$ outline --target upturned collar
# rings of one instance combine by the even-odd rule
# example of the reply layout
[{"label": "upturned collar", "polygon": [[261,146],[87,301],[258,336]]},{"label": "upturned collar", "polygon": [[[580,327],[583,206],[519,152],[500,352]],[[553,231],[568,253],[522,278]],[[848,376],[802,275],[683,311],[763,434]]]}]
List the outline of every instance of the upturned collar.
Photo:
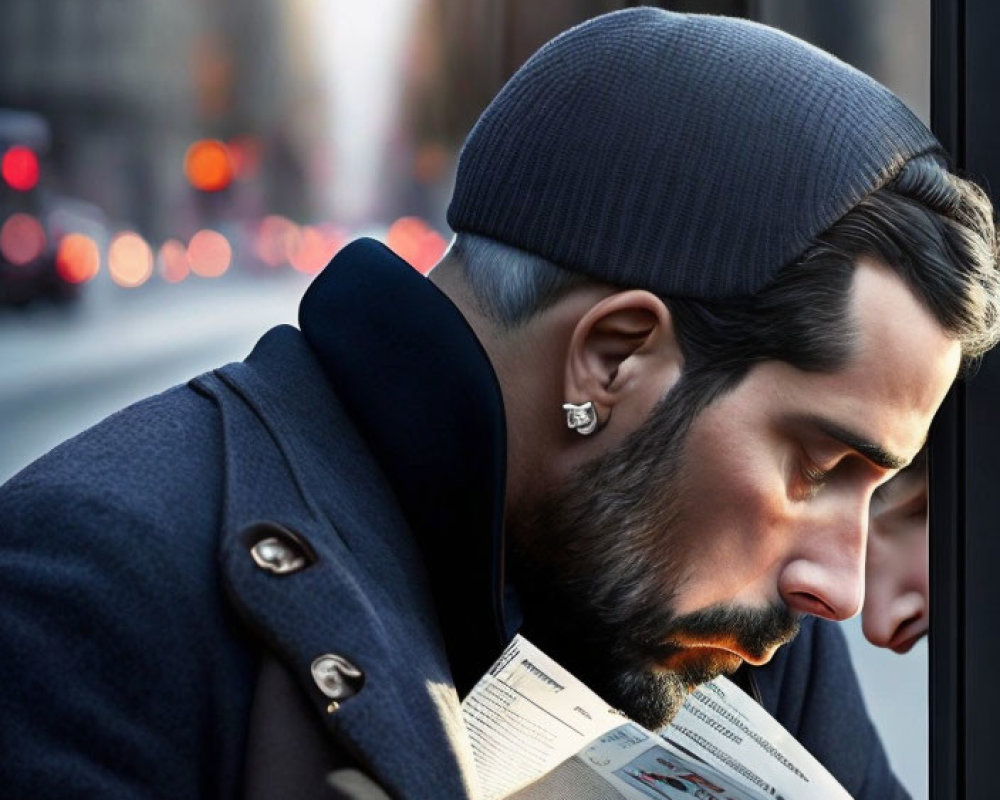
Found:
[{"label": "upturned collar", "polygon": [[504,614],[503,521],[506,468],[506,429],[502,396],[497,379],[483,347],[461,313],[437,287],[378,242],[362,238],[343,248],[307,290],[299,309],[300,327],[336,392],[391,484],[423,554],[456,687],[463,697],[498,656],[507,638]]}]

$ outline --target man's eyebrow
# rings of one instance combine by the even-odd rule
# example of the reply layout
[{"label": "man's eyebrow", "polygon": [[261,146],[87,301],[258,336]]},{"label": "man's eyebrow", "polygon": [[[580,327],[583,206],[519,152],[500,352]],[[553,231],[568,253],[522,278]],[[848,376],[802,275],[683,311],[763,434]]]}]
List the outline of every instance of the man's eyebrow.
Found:
[{"label": "man's eyebrow", "polygon": [[864,436],[825,418],[814,416],[807,416],[803,421],[814,426],[826,435],[846,445],[857,452],[871,462],[884,469],[891,470],[897,470],[906,467],[910,460],[894,454],[879,444],[871,441]]}]

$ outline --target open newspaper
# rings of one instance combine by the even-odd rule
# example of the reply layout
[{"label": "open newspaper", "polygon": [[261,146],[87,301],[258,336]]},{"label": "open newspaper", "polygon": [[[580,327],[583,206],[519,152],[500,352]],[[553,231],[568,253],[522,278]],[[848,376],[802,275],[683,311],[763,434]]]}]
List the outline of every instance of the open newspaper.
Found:
[{"label": "open newspaper", "polygon": [[776,720],[724,676],[696,688],[671,724],[653,734],[612,709],[581,682],[522,637],[517,637],[464,701],[463,717],[472,742],[482,795],[485,799],[548,800],[570,798],[577,800],[632,800],[698,798],[705,800],[809,800],[851,800],[846,791]]}]

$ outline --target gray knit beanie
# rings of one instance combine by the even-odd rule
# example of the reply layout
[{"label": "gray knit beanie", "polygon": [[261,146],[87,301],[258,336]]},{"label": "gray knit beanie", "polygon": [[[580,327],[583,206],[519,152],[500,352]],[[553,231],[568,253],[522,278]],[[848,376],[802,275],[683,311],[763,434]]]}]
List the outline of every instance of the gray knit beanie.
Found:
[{"label": "gray knit beanie", "polygon": [[512,77],[482,115],[463,146],[448,220],[453,229],[491,237],[602,281],[677,296],[715,299],[753,294],[859,200],[892,178],[910,157],[940,149],[934,137],[897,97],[872,79],[815,47],[768,27],[736,18],[677,14],[653,8],[636,8],[601,16],[569,30],[546,44]]}]

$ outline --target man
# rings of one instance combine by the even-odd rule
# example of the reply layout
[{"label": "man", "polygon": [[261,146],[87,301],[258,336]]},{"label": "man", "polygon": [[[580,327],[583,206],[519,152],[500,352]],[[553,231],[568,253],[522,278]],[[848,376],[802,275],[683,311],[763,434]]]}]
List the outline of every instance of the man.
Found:
[{"label": "man", "polygon": [[[300,309],[301,332],[284,326],[267,334],[249,357],[118,414],[24,470],[0,494],[3,656],[3,785],[18,795],[317,797],[325,782],[342,796],[463,797],[474,794],[474,774],[457,704],[518,627],[627,712],[652,725],[668,719],[691,686],[720,672],[767,662],[805,616],[844,619],[860,608],[868,497],[921,449],[932,416],[961,366],[995,342],[998,296],[990,206],[980,191],[944,172],[934,138],[891,94],[864,76],[796,40],[747,22],[638,9],[598,18],[559,37],[528,61],[484,113],[463,149],[449,219],[459,236],[428,282],[370,240],[347,246],[307,292]],[[791,655],[759,680],[759,695],[792,730],[841,732],[864,718],[863,709],[834,720],[808,719],[814,693]],[[870,765],[851,756],[834,768],[851,791],[877,792]],[[802,621],[807,659],[838,650],[824,628]],[[852,696],[851,676],[814,657],[817,682]],[[867,729],[858,734],[870,754],[880,752]]]}]

